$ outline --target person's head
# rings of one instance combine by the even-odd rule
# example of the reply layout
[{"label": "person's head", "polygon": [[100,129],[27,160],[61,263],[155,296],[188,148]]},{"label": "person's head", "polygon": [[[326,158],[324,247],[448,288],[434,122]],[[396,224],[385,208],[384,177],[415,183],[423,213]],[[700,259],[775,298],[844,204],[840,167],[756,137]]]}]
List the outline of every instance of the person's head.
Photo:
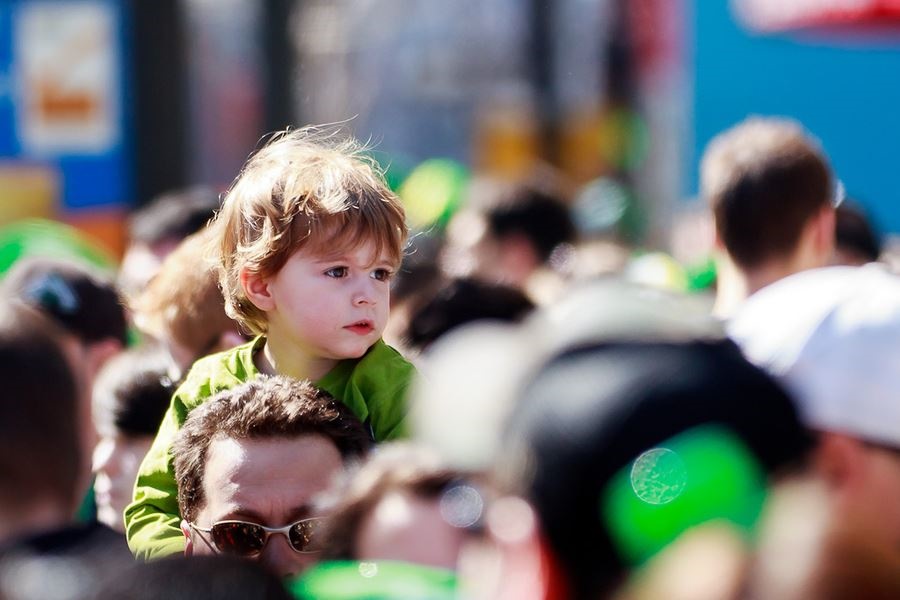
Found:
[{"label": "person's head", "polygon": [[484,504],[481,495],[466,479],[462,472],[447,467],[440,459],[423,449],[401,444],[379,448],[366,464],[353,474],[339,492],[324,535],[322,560],[401,561],[454,570],[467,532],[480,524]]},{"label": "person's head", "polygon": [[2,284],[7,293],[44,313],[79,340],[85,351],[84,366],[91,382],[106,361],[127,345],[127,321],[124,308],[117,289],[111,279],[92,267],[76,262],[50,258],[26,258],[16,263],[8,273]]},{"label": "person's head", "polygon": [[82,437],[82,406],[86,403],[72,363],[78,356],[77,345],[45,317],[29,308],[4,299],[0,304],[0,377],[3,381],[2,408],[3,417],[0,421],[0,493],[0,541],[16,533],[23,533],[32,528],[53,528],[64,524],[72,518],[86,488],[89,474],[89,454]]},{"label": "person's head", "polygon": [[100,372],[92,391],[93,417],[99,440],[93,452],[94,489],[98,521],[115,530],[124,533],[123,512],[132,497],[135,479],[141,462],[151,445],[170,402],[175,385],[169,376],[169,362],[165,351],[155,346],[144,346],[124,351],[109,361]]},{"label": "person's head", "polygon": [[836,221],[835,252],[830,264],[837,265],[858,266],[879,260],[882,250],[882,242],[879,234],[861,206],[851,201],[845,201],[836,209]]},{"label": "person's head", "polygon": [[286,344],[300,348],[310,355],[332,359],[357,358],[381,336],[388,314],[390,276],[399,265],[407,234],[404,211],[397,196],[388,188],[375,163],[364,155],[358,143],[332,132],[306,128],[277,134],[248,160],[228,192],[214,225],[221,262],[220,281],[227,313],[250,332],[286,337]]},{"label": "person's head", "polygon": [[[173,452],[183,532],[187,541],[186,554],[232,553],[256,559],[281,576],[297,573],[314,561],[316,513],[314,498],[327,489],[346,461],[363,456],[371,445],[371,439],[363,425],[348,408],[308,382],[282,377],[262,377],[220,393],[189,415],[173,447]],[[283,534],[268,535],[258,526],[283,529]]]},{"label": "person's head", "polygon": [[109,573],[105,582],[90,596],[88,600],[155,600],[162,597],[171,600],[292,600],[292,596],[277,577],[256,565],[233,557],[221,556],[197,556],[193,557],[172,557],[149,562],[137,562],[127,568],[115,573]]},{"label": "person's head", "polygon": [[404,337],[405,342],[411,347],[418,350],[424,350],[440,337],[457,327],[469,323],[482,320],[509,322],[519,322],[534,309],[534,305],[524,293],[518,289],[504,285],[489,283],[470,278],[460,278],[448,281],[434,292],[431,297],[412,310]]},{"label": "person's head", "polygon": [[860,267],[832,267],[800,273],[773,284],[750,299],[729,325],[729,332],[751,360],[780,378],[796,398],[804,424],[818,434],[815,467],[828,485],[831,497],[835,502],[833,519],[896,552],[900,547],[900,507],[894,499],[900,494],[900,406],[895,397],[900,385],[900,344],[900,279],[876,264]]},{"label": "person's head", "polygon": [[546,363],[525,387],[509,419],[498,464],[498,484],[524,498],[533,506],[551,565],[557,565],[558,597],[584,598],[602,597],[630,570],[643,563],[690,528],[719,519],[741,535],[753,530],[763,504],[769,477],[803,459],[809,442],[786,393],[767,375],[746,361],[732,343],[721,342],[625,342],[594,345],[564,352]]},{"label": "person's head", "polygon": [[467,208],[457,215],[448,228],[450,243],[445,261],[448,271],[455,275],[475,275],[490,281],[520,286],[525,284],[534,271],[548,262],[554,250],[562,244],[574,242],[576,230],[567,205],[559,193],[554,190],[529,183],[513,183],[483,179],[472,184]]},{"label": "person's head", "polygon": [[218,286],[218,272],[216,264],[209,258],[207,252],[213,230],[205,229],[188,237],[165,259],[158,272],[138,297],[131,302],[134,323],[139,330],[160,342],[170,353],[179,374],[185,372],[197,358],[216,351],[229,348],[243,341],[236,323],[226,313],[222,293]]},{"label": "person's head", "polygon": [[798,122],[786,119],[752,117],[718,135],[707,146],[701,162],[701,193],[714,214],[717,239],[736,266],[742,270],[754,270],[770,262],[798,264],[806,268],[824,266],[832,251],[834,235],[834,206],[840,190],[822,150]]},{"label": "person's head", "polygon": [[220,204],[219,196],[213,189],[205,187],[194,187],[165,193],[155,198],[147,205],[134,212],[129,221],[129,242],[119,272],[119,283],[128,294],[137,294],[152,279],[164,258],[177,247],[184,238],[202,229],[214,215]]}]

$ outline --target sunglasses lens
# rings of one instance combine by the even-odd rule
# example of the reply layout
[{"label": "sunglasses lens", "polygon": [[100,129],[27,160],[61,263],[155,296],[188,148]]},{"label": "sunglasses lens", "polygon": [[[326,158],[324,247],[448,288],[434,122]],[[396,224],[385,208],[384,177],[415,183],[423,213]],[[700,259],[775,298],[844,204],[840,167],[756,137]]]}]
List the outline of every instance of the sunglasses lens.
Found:
[{"label": "sunglasses lens", "polygon": [[217,523],[212,528],[212,535],[215,545],[221,552],[239,556],[249,556],[257,554],[261,551],[265,543],[265,532],[259,525],[248,523],[236,523]]},{"label": "sunglasses lens", "polygon": [[298,522],[293,525],[290,530],[289,535],[290,542],[294,549],[300,552],[316,552],[320,550],[317,540],[317,536],[319,524],[319,519],[313,519]]}]

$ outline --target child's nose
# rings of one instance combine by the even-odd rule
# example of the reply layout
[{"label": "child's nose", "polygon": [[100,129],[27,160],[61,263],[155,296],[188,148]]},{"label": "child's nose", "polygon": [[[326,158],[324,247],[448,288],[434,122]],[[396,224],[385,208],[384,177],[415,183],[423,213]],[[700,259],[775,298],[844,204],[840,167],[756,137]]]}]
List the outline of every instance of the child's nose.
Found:
[{"label": "child's nose", "polygon": [[371,284],[368,279],[360,283],[360,284],[354,292],[352,301],[355,306],[371,305],[375,304],[375,296]]}]

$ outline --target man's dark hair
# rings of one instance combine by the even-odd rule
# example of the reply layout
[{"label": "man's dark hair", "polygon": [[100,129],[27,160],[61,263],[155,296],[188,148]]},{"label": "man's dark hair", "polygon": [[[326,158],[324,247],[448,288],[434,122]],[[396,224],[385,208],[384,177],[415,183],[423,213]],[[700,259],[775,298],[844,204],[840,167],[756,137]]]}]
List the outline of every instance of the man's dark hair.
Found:
[{"label": "man's dark hair", "polygon": [[15,509],[47,499],[62,507],[76,508],[82,476],[89,458],[83,455],[78,424],[80,420],[80,388],[70,363],[61,345],[64,334],[43,316],[28,307],[3,298],[0,302],[0,375],[4,388],[0,402],[0,482],[0,507]]},{"label": "man's dark hair", "polygon": [[153,345],[146,345],[125,350],[110,359],[101,370],[93,386],[94,419],[98,432],[104,435],[122,434],[130,436],[155,436],[175,390],[175,383],[169,377],[170,360],[166,352],[160,347]]},{"label": "man's dark hair", "polygon": [[[521,494],[534,505],[551,550],[559,561],[575,598],[601,597],[617,583],[630,566],[632,548],[624,548],[615,541],[614,528],[640,527],[635,523],[621,522],[634,516],[630,513],[617,514],[611,522],[605,504],[621,473],[632,471],[628,492],[634,484],[634,464],[649,450],[665,445],[678,435],[710,427],[723,432],[751,457],[752,471],[767,476],[801,461],[812,444],[787,394],[768,376],[745,360],[733,342],[630,342],[602,344],[565,352],[544,365],[526,386],[508,424],[498,462],[498,482],[507,489]],[[699,465],[696,485],[726,491],[716,498],[741,497],[727,473],[710,478]],[[722,518],[720,514],[702,514],[705,519]],[[656,487],[664,489],[668,482],[663,478]],[[712,511],[730,508],[713,504]]]},{"label": "man's dark hair", "polygon": [[749,119],[718,135],[707,147],[701,163],[701,193],[713,211],[717,232],[725,248],[737,266],[744,268],[754,268],[774,258],[787,257],[793,252],[807,223],[834,200],[835,186],[827,159],[816,142],[810,138],[799,124],[789,119],[756,118]]},{"label": "man's dark hair", "polygon": [[493,197],[484,199],[484,213],[490,233],[498,239],[517,234],[522,235],[530,241],[540,261],[546,262],[558,245],[574,241],[577,233],[568,207],[561,197],[553,191],[528,183],[521,183],[506,185],[498,182],[493,191]]},{"label": "man's dark hair", "polygon": [[8,294],[46,314],[83,343],[87,344],[109,339],[117,340],[124,346],[127,342],[127,322],[123,304],[112,279],[93,268],[76,262],[58,259],[37,257],[23,259],[15,264],[3,281],[3,287]]},{"label": "man's dark hair", "polygon": [[261,376],[256,379],[218,394],[189,414],[173,446],[179,505],[183,518],[192,521],[205,502],[203,483],[210,444],[215,439],[247,439],[290,438],[305,435],[320,435],[332,441],[345,460],[363,456],[371,447],[372,441],[365,427],[350,409],[324,391],[318,389],[306,380],[297,380],[282,376]]},{"label": "man's dark hair", "polygon": [[481,320],[490,320],[508,322],[518,322],[534,309],[534,305],[523,292],[515,288],[498,284],[493,284],[474,279],[463,278],[451,280],[437,290],[432,297],[414,311],[404,337],[410,346],[417,349],[424,349],[440,337],[460,325]]},{"label": "man's dark hair", "polygon": [[879,235],[862,208],[853,202],[846,201],[837,208],[836,217],[835,243],[836,247],[859,258],[861,262],[873,262],[878,260],[882,251],[882,243]]},{"label": "man's dark hair", "polygon": [[93,596],[89,596],[89,600],[154,600],[161,598],[172,600],[288,600],[292,598],[279,579],[257,563],[226,555],[174,557],[148,562],[138,562],[123,570],[106,574],[106,581]]},{"label": "man's dark hair", "polygon": [[170,240],[180,240],[202,229],[210,220],[220,205],[219,195],[212,188],[202,187],[194,187],[181,190],[170,191],[154,199],[150,203],[133,214],[129,226],[129,234],[132,242],[138,242],[151,245]]}]

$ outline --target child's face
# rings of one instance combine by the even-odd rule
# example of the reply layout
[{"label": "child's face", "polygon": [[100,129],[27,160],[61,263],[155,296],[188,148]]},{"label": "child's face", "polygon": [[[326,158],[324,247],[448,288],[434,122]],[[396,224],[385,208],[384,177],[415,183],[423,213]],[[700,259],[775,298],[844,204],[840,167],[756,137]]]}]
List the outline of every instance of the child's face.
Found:
[{"label": "child's face", "polygon": [[347,250],[328,256],[302,249],[293,254],[278,273],[267,280],[268,293],[271,299],[268,315],[268,336],[277,336],[310,357],[341,360],[360,357],[380,338],[388,318],[390,281],[396,266],[388,255],[375,256],[375,242],[367,241],[352,250]]}]

